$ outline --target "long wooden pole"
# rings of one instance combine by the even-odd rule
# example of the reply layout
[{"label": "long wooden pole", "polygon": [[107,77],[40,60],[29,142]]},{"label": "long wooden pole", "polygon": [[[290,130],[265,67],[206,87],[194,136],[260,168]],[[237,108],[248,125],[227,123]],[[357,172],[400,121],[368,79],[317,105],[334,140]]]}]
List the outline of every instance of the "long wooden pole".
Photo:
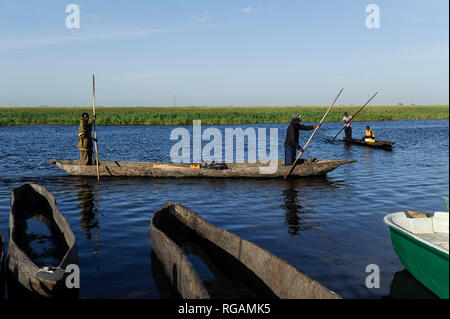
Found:
[{"label": "long wooden pole", "polygon": [[325,114],[322,118],[318,125],[303,148],[303,149],[297,157],[293,164],[291,166],[284,178],[285,179],[290,175],[297,162],[300,157],[304,152],[306,148],[319,128],[326,117],[332,108],[335,104],[337,100],[341,94],[343,90],[343,87],[339,92],[338,94],[331,105],[328,109]]},{"label": "long wooden pole", "polygon": [[[96,137],[97,139],[96,132],[96,120],[93,121],[94,133],[94,137],[96,157],[96,161],[97,175],[98,180],[100,180],[99,169],[98,149],[97,142]],[[95,78],[94,73],[92,77],[93,81],[93,116],[94,118],[96,114],[95,111]]]},{"label": "long wooden pole", "polygon": [[[350,123],[370,102],[377,94],[379,92],[376,92],[360,109],[353,115],[351,121],[350,119]],[[331,143],[335,140],[345,127],[345,124],[344,126],[330,142]]]}]

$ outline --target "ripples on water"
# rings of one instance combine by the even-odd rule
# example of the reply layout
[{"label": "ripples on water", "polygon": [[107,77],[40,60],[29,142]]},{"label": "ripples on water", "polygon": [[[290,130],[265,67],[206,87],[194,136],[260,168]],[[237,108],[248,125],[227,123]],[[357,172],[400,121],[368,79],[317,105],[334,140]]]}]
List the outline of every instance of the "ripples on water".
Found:
[{"label": "ripples on water", "polygon": [[[449,178],[449,157],[448,120],[417,120],[389,122],[353,123],[354,135],[363,134],[366,123],[373,128],[378,139],[396,141],[393,151],[378,150],[355,145],[347,147],[343,142],[327,143],[341,127],[339,123],[325,123],[306,151],[305,157],[345,159],[358,159],[356,163],[343,166],[323,177],[288,181],[276,180],[222,180],[119,178],[104,178],[98,184],[96,179],[73,177],[46,162],[49,158],[63,159],[78,158],[79,154],[76,148],[77,128],[73,126],[46,126],[0,127],[0,142],[4,149],[0,156],[1,175],[0,180],[0,231],[8,235],[8,223],[10,191],[24,182],[35,182],[48,188],[56,198],[59,210],[64,214],[77,238],[81,273],[80,298],[158,298],[165,293],[157,289],[157,283],[165,278],[153,278],[152,273],[157,273],[151,263],[150,221],[153,213],[168,201],[178,201],[212,223],[255,243],[281,257],[345,298],[380,298],[399,291],[409,291],[418,283],[402,273],[403,269],[391,245],[388,228],[382,222],[384,215],[409,208],[429,212],[444,210],[442,196],[448,196]],[[98,127],[100,160],[169,161],[169,151],[174,142],[169,140],[171,127],[134,126],[130,127]],[[365,285],[365,269],[368,264],[378,264],[381,270],[381,289],[367,289]],[[279,127],[280,158],[287,125],[263,124],[253,127]],[[301,132],[303,144],[311,132]],[[396,282],[408,286],[406,290],[397,289]]]}]

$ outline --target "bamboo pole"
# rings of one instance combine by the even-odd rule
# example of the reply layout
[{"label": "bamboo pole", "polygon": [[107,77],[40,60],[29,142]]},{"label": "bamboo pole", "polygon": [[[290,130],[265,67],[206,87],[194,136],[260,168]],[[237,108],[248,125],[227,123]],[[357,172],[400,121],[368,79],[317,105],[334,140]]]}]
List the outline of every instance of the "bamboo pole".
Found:
[{"label": "bamboo pole", "polygon": [[343,90],[343,87],[339,92],[338,94],[331,105],[328,109],[325,114],[322,118],[318,125],[303,148],[303,149],[297,157],[293,164],[291,166],[284,178],[285,180],[290,175],[298,160],[303,153],[317,131],[320,127],[322,123],[332,108],[335,104],[337,100],[341,94]]},{"label": "bamboo pole", "polygon": [[[97,139],[96,132],[96,120],[93,121],[94,132],[94,136],[96,159],[97,177],[98,180],[100,180],[99,169],[98,149],[97,142],[96,137]],[[92,77],[93,81],[93,116],[94,118],[96,114],[95,111],[95,78],[94,73]]]},{"label": "bamboo pole", "polygon": [[[350,121],[350,122],[364,109],[366,105],[368,105],[371,100],[376,96],[378,92],[376,92],[360,109],[353,115],[351,120]],[[330,142],[331,143],[335,140],[345,127],[345,124],[344,126]]]}]

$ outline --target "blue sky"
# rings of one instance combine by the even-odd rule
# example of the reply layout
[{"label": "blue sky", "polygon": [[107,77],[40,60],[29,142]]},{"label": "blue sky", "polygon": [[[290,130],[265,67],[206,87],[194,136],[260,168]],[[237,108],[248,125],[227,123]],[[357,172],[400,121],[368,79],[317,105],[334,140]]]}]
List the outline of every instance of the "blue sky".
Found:
[{"label": "blue sky", "polygon": [[[448,104],[449,68],[448,0],[290,0],[268,1],[225,0],[116,1],[70,0],[12,1],[0,0],[0,106],[37,106],[41,105],[86,106],[91,104],[91,75],[96,74],[97,105],[114,106],[173,106],[175,93],[177,106],[205,105],[329,105],[341,87],[345,89],[338,104],[363,104],[371,93],[380,92],[373,104]],[[81,17],[80,29],[66,29],[66,4],[79,4]],[[366,28],[366,5],[376,3],[380,9],[380,29]]]}]

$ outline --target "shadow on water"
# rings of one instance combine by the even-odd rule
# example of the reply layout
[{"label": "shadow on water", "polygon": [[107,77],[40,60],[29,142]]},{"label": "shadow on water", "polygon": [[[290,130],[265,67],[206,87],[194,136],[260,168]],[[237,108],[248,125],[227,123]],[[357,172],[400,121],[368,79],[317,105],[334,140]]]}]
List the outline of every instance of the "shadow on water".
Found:
[{"label": "shadow on water", "polygon": [[418,281],[405,269],[396,273],[395,273],[392,281],[390,286],[389,295],[382,298],[384,299],[437,299],[439,298],[435,295]]}]

